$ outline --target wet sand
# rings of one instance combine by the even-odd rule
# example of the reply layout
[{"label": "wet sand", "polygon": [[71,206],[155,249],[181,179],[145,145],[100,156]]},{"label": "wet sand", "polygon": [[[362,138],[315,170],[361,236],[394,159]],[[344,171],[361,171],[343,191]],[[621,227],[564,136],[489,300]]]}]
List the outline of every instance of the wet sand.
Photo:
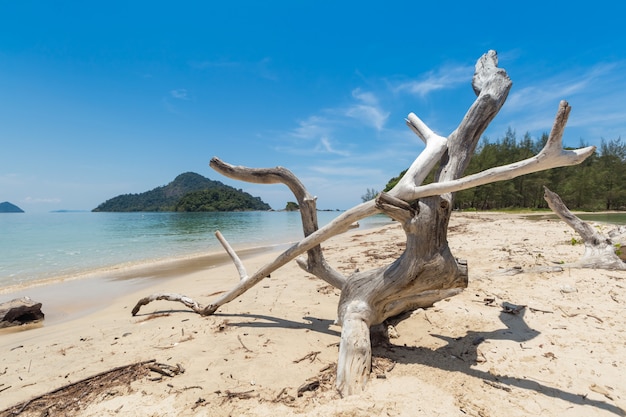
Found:
[{"label": "wet sand", "polygon": [[[122,295],[146,289],[173,278],[183,279],[187,276],[231,263],[228,254],[222,252],[182,259],[165,260],[89,273],[81,276],[52,278],[44,281],[35,281],[9,287],[0,288],[0,302],[26,296],[43,304],[42,310],[46,316],[43,325],[48,326],[64,321],[76,319],[101,309]],[[271,246],[245,249],[237,252],[241,259],[274,252],[288,245]]]}]

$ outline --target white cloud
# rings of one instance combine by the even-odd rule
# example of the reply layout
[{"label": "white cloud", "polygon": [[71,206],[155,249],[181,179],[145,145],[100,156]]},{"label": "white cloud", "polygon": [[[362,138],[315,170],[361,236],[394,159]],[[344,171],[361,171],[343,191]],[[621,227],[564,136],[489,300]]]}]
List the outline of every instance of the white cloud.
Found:
[{"label": "white cloud", "polygon": [[188,90],[184,88],[178,88],[180,89],[169,90],[169,96],[162,97],[162,103],[167,112],[174,114],[181,114],[179,110],[178,105],[182,105],[179,101],[185,102],[188,101],[193,101]]},{"label": "white cloud", "polygon": [[270,58],[266,57],[254,65],[254,69],[257,74],[262,78],[272,81],[277,81],[278,77],[275,72],[271,68],[271,62],[272,62]]},{"label": "white cloud", "polygon": [[355,177],[367,178],[381,176],[381,170],[369,167],[365,168],[361,166],[313,166],[311,170],[318,173],[323,174],[326,176]]},{"label": "white cloud", "polygon": [[504,132],[507,126],[515,127],[519,131],[524,132],[528,131],[537,135],[551,129],[560,100],[567,100],[572,108],[564,137],[571,142],[570,145],[577,146],[580,138],[595,143],[600,137],[611,138],[617,137],[626,133],[626,120],[624,116],[624,92],[626,88],[626,62],[621,62],[599,64],[587,69],[575,69],[544,78],[534,77],[527,79],[520,89],[514,87],[494,124],[490,126],[490,130]]},{"label": "white cloud", "polygon": [[32,197],[28,196],[21,200],[21,203],[36,204],[52,204],[61,202],[61,198],[44,198]]},{"label": "white cloud", "polygon": [[8,173],[6,174],[0,175],[0,184],[9,185],[17,185],[21,183],[22,179],[20,175],[15,173]]},{"label": "white cloud", "polygon": [[345,151],[341,151],[333,148],[328,138],[324,136],[325,137],[321,137],[319,142],[315,149],[316,152],[318,152],[334,154],[342,156],[350,156],[349,152]]},{"label": "white cloud", "polygon": [[170,91],[170,95],[174,98],[182,100],[189,100],[189,96],[188,91],[187,89],[176,89]]},{"label": "white cloud", "polygon": [[234,61],[227,59],[196,61],[189,62],[189,66],[194,69],[201,70],[205,70],[214,69],[218,70],[222,69],[227,70],[237,70],[254,74],[262,78],[274,81],[278,80],[278,77],[271,68],[272,61],[270,57],[265,57],[258,61]]},{"label": "white cloud", "polygon": [[437,70],[429,72],[419,79],[401,83],[393,88],[395,92],[405,92],[423,97],[433,92],[438,90],[456,88],[458,85],[470,83],[475,68],[468,66],[444,66]]},{"label": "white cloud", "polygon": [[231,61],[227,59],[222,59],[218,60],[206,60],[198,62],[194,61],[190,62],[189,64],[192,68],[196,69],[219,68],[229,68],[236,67],[241,65],[241,63],[235,61]]},{"label": "white cloud", "polygon": [[370,92],[362,92],[360,88],[356,89],[352,91],[352,96],[357,99],[361,101],[365,104],[373,106],[377,106],[378,104],[378,100],[376,96],[372,93]]},{"label": "white cloud", "polygon": [[163,98],[161,101],[162,104],[166,111],[173,114],[180,114],[180,113],[177,109],[167,98]]},{"label": "white cloud", "polygon": [[301,139],[312,139],[317,138],[323,135],[327,134],[330,129],[329,125],[331,124],[330,121],[325,118],[315,115],[313,115],[304,120],[301,120],[296,128],[290,132],[290,136]]},{"label": "white cloud", "polygon": [[388,118],[390,113],[383,110],[379,104],[376,95],[370,92],[364,92],[359,89],[354,89],[351,96],[357,101],[344,107],[339,106],[320,110],[318,114],[311,115],[305,119],[298,122],[298,126],[288,133],[289,137],[305,140],[316,140],[330,151],[332,149],[329,145],[329,138],[337,135],[338,130],[355,125],[353,120],[358,120],[361,126],[372,127],[378,131],[382,130]]},{"label": "white cloud", "polygon": [[564,73],[541,80],[535,79],[530,80],[535,84],[516,91],[512,91],[507,100],[506,107],[506,111],[519,111],[531,109],[539,104],[556,103],[555,108],[559,101],[563,99],[569,100],[577,95],[598,92],[610,86],[611,73],[615,71],[616,65],[612,64],[605,64],[593,67],[588,70],[581,73],[580,71]]},{"label": "white cloud", "polygon": [[375,95],[370,92],[362,92],[359,88],[352,91],[352,96],[360,103],[356,103],[348,107],[345,112],[346,116],[356,119],[365,124],[373,127],[378,131],[382,130],[388,118],[390,113],[382,110]]}]

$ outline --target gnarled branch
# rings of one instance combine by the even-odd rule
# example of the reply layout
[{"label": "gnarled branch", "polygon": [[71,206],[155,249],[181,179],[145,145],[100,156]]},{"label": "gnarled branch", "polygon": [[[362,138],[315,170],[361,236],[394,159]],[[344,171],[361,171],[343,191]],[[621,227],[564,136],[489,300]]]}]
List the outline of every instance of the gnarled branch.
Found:
[{"label": "gnarled branch", "polygon": [[[305,238],[318,230],[316,198],[309,194],[305,187],[293,173],[287,169],[282,167],[256,169],[230,165],[215,157],[209,162],[212,168],[226,176],[248,182],[265,183],[283,183],[291,190],[298,202]],[[308,272],[312,273],[337,288],[341,289],[345,283],[346,277],[334,269],[325,261],[319,243],[307,250],[308,257],[307,261],[300,260],[299,265]],[[348,230],[345,226],[341,231]]]},{"label": "gnarled branch", "polygon": [[519,162],[493,168],[458,179],[433,183],[414,187],[411,191],[407,190],[405,196],[408,200],[459,191],[490,183],[512,179],[520,176],[553,168],[579,164],[596,151],[594,146],[571,150],[565,150],[562,146],[562,135],[571,108],[566,101],[561,101],[559,107],[552,130],[544,147],[539,154]]}]

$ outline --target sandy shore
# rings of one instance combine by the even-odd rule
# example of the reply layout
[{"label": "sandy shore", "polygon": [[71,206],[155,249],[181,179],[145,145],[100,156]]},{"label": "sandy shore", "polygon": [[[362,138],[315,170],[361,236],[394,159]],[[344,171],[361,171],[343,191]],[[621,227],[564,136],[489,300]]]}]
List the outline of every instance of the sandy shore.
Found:
[{"label": "sandy shore", "polygon": [[[568,269],[558,272],[525,272],[513,275],[510,271],[576,261],[584,249],[569,242],[576,234],[563,223],[555,220],[532,221],[513,214],[454,213],[448,238],[454,255],[469,262],[470,287],[460,295],[417,312],[397,326],[398,336],[390,347],[376,349],[373,375],[363,394],[340,399],[332,388],[332,366],[336,363],[340,329],[334,322],[339,292],[290,263],[238,299],[220,309],[215,316],[201,317],[186,310],[181,304],[153,302],[132,318],[130,311],[138,299],[153,292],[180,292],[206,304],[216,293],[230,288],[239,279],[233,264],[223,264],[195,272],[172,270],[151,287],[126,285],[122,294],[100,294],[100,307],[91,311],[84,306],[79,314],[35,328],[0,332],[0,410],[103,372],[93,385],[76,385],[76,392],[59,391],[49,404],[59,404],[69,397],[80,398],[79,404],[50,415],[109,416],[273,416],[282,415],[333,416],[532,416],[626,416],[626,390],[622,373],[626,367],[626,272]],[[397,224],[369,230],[353,230],[324,244],[328,261],[344,272],[387,264],[401,252],[404,235]],[[244,260],[249,273],[268,262],[277,253],[250,256]],[[169,377],[134,364],[150,360],[167,365],[160,368]],[[43,415],[35,400],[23,409],[22,415]],[[319,381],[319,388],[297,394],[298,388],[311,381]]]},{"label": "sandy shore", "polygon": [[[156,261],[127,266],[117,266],[113,268],[107,268],[82,275],[66,277],[55,277],[47,280],[27,282],[17,285],[0,288],[0,302],[27,296],[45,305],[43,309],[46,315],[45,326],[55,325],[62,321],[73,320],[108,306],[112,300],[126,294],[149,289],[151,287],[159,286],[171,279],[181,279],[200,271],[209,271],[214,268],[226,265],[233,265],[226,251],[210,253],[206,255]],[[288,245],[278,245],[244,249],[237,252],[239,257],[244,260],[262,254],[268,255],[279,249],[284,250]]]}]

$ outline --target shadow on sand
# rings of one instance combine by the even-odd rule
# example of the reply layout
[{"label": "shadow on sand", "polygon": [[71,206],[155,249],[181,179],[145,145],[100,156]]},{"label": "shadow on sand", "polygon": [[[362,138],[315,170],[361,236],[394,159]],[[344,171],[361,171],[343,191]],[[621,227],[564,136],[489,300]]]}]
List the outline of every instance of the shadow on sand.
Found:
[{"label": "shadow on sand", "polygon": [[[621,408],[604,401],[589,399],[581,395],[545,385],[536,381],[513,376],[498,375],[472,368],[478,362],[478,346],[486,340],[509,340],[521,343],[535,338],[540,333],[529,327],[524,319],[525,307],[506,304],[499,317],[506,328],[488,332],[468,331],[465,336],[455,338],[432,334],[448,344],[433,350],[428,348],[387,344],[373,348],[373,355],[389,359],[397,363],[418,364],[451,372],[459,372],[495,384],[499,387],[515,387],[536,392],[546,396],[559,399],[575,405],[592,407],[604,410],[619,416],[626,416],[626,412]],[[293,321],[265,315],[247,314],[218,314],[213,317],[240,318],[240,322],[229,321],[228,325],[234,327],[265,328],[283,328],[304,329],[339,337],[341,333],[330,328],[334,321],[310,317],[303,317],[303,321]]]},{"label": "shadow on sand", "polygon": [[479,345],[488,340],[509,340],[520,343],[528,341],[536,337],[540,333],[529,327],[524,320],[525,307],[506,304],[499,317],[506,328],[488,332],[482,332],[468,331],[466,336],[455,338],[432,334],[432,336],[444,340],[447,344],[436,349],[388,344],[374,349],[374,355],[388,358],[398,363],[419,364],[444,370],[452,373],[460,372],[493,384],[497,387],[508,391],[507,387],[515,387],[536,392],[549,397],[557,398],[575,405],[593,407],[605,410],[619,416],[626,416],[626,412],[622,409],[604,401],[588,399],[584,396],[545,385],[536,381],[515,376],[501,375],[494,375],[488,372],[472,368],[477,362],[479,356],[478,349]]},{"label": "shadow on sand", "polygon": [[234,327],[265,328],[281,328],[308,329],[312,331],[339,337],[342,336],[340,332],[330,329],[334,322],[331,320],[322,319],[311,317],[303,317],[303,321],[295,321],[283,319],[265,315],[247,314],[228,314],[218,313],[213,316],[228,318],[242,318],[253,319],[253,321],[229,322],[227,326]]}]

